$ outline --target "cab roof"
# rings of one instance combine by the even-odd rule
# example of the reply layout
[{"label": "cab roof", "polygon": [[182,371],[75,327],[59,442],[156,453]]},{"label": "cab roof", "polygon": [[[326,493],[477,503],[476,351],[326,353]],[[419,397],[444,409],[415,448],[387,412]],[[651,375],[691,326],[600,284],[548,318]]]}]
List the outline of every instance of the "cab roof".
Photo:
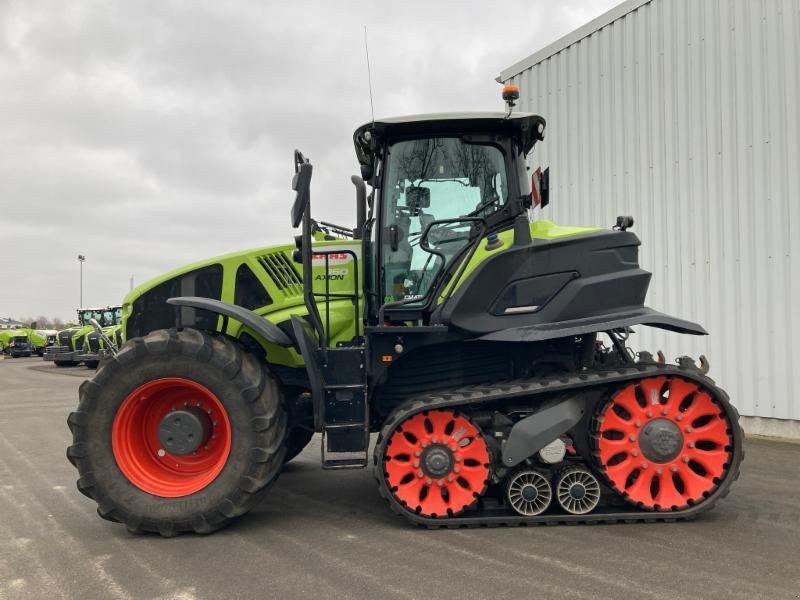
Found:
[{"label": "cab roof", "polygon": [[373,151],[370,143],[364,135],[368,132],[379,138],[386,137],[424,135],[431,134],[494,132],[507,134],[520,140],[523,150],[527,154],[537,141],[544,139],[545,119],[533,113],[517,112],[511,113],[486,111],[488,112],[436,113],[383,118],[368,122],[358,128],[354,134],[354,145],[359,162],[364,165],[370,164]]}]

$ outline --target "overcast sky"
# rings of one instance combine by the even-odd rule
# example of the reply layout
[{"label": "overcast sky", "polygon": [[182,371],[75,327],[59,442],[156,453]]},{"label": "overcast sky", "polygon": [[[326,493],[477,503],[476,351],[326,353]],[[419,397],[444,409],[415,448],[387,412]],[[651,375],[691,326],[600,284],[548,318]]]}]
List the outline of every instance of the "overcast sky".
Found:
[{"label": "overcast sky", "polygon": [[316,217],[349,225],[354,219],[354,195],[349,176],[358,172],[351,141],[352,130],[370,118],[362,26],[368,26],[376,116],[445,111],[500,109],[499,86],[494,80],[500,71],[613,7],[617,0],[525,0],[496,3],[459,1],[349,2],[273,2],[165,1],[107,2],[0,0],[0,316],[42,316],[72,318],[79,301],[78,254],[84,254],[84,306],[118,304],[128,290],[131,274],[137,284],[177,266],[230,251],[292,241],[289,219],[292,150],[299,147],[315,164],[311,203]]}]

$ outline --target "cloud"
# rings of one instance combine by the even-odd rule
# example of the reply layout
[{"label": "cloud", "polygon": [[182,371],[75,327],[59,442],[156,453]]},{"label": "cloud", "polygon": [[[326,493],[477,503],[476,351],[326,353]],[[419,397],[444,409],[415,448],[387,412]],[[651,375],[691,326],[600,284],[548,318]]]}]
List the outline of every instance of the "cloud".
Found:
[{"label": "cloud", "polygon": [[299,147],[314,161],[313,208],[318,218],[348,224],[354,219],[354,195],[348,176],[358,171],[351,143],[352,130],[370,118],[362,26],[368,25],[376,114],[380,115],[500,108],[499,91],[493,78],[507,66],[551,42],[611,7],[615,1],[514,1],[497,6],[484,2],[382,2],[224,3],[208,1],[54,2],[7,1],[0,5],[0,172],[0,230],[4,244],[0,259],[0,315],[44,314],[70,319],[79,301],[77,253],[85,254],[83,299],[86,305],[115,304],[125,295],[131,274],[138,283],[187,262],[238,249],[292,240],[289,216],[292,149]]}]

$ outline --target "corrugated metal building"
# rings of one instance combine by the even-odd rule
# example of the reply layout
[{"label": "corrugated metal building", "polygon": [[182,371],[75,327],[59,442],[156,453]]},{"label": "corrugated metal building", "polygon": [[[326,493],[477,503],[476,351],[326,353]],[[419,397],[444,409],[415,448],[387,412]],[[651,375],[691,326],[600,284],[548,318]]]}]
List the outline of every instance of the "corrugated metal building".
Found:
[{"label": "corrugated metal building", "polygon": [[551,167],[551,204],[541,216],[566,224],[613,224],[617,215],[634,215],[636,231],[643,242],[639,262],[654,274],[648,298],[649,306],[702,323],[712,335],[701,339],[638,327],[636,347],[665,350],[668,356],[707,354],[712,366],[711,375],[727,389],[742,414],[757,418],[742,419],[747,431],[800,437],[800,346],[800,263],[800,0],[629,0],[560,40],[503,71],[497,80],[520,85],[520,110],[540,113],[548,122],[545,141],[535,151],[534,164]]}]

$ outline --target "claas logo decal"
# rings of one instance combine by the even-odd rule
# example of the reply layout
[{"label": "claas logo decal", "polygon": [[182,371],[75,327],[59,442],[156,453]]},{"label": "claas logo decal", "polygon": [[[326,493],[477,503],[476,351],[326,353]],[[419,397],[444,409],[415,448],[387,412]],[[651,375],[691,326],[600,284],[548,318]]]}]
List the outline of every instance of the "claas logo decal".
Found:
[{"label": "claas logo decal", "polygon": [[343,253],[314,254],[312,259],[315,266],[325,266],[325,257],[327,256],[329,265],[333,265],[342,264],[351,261],[353,257],[351,254],[342,252]]}]

